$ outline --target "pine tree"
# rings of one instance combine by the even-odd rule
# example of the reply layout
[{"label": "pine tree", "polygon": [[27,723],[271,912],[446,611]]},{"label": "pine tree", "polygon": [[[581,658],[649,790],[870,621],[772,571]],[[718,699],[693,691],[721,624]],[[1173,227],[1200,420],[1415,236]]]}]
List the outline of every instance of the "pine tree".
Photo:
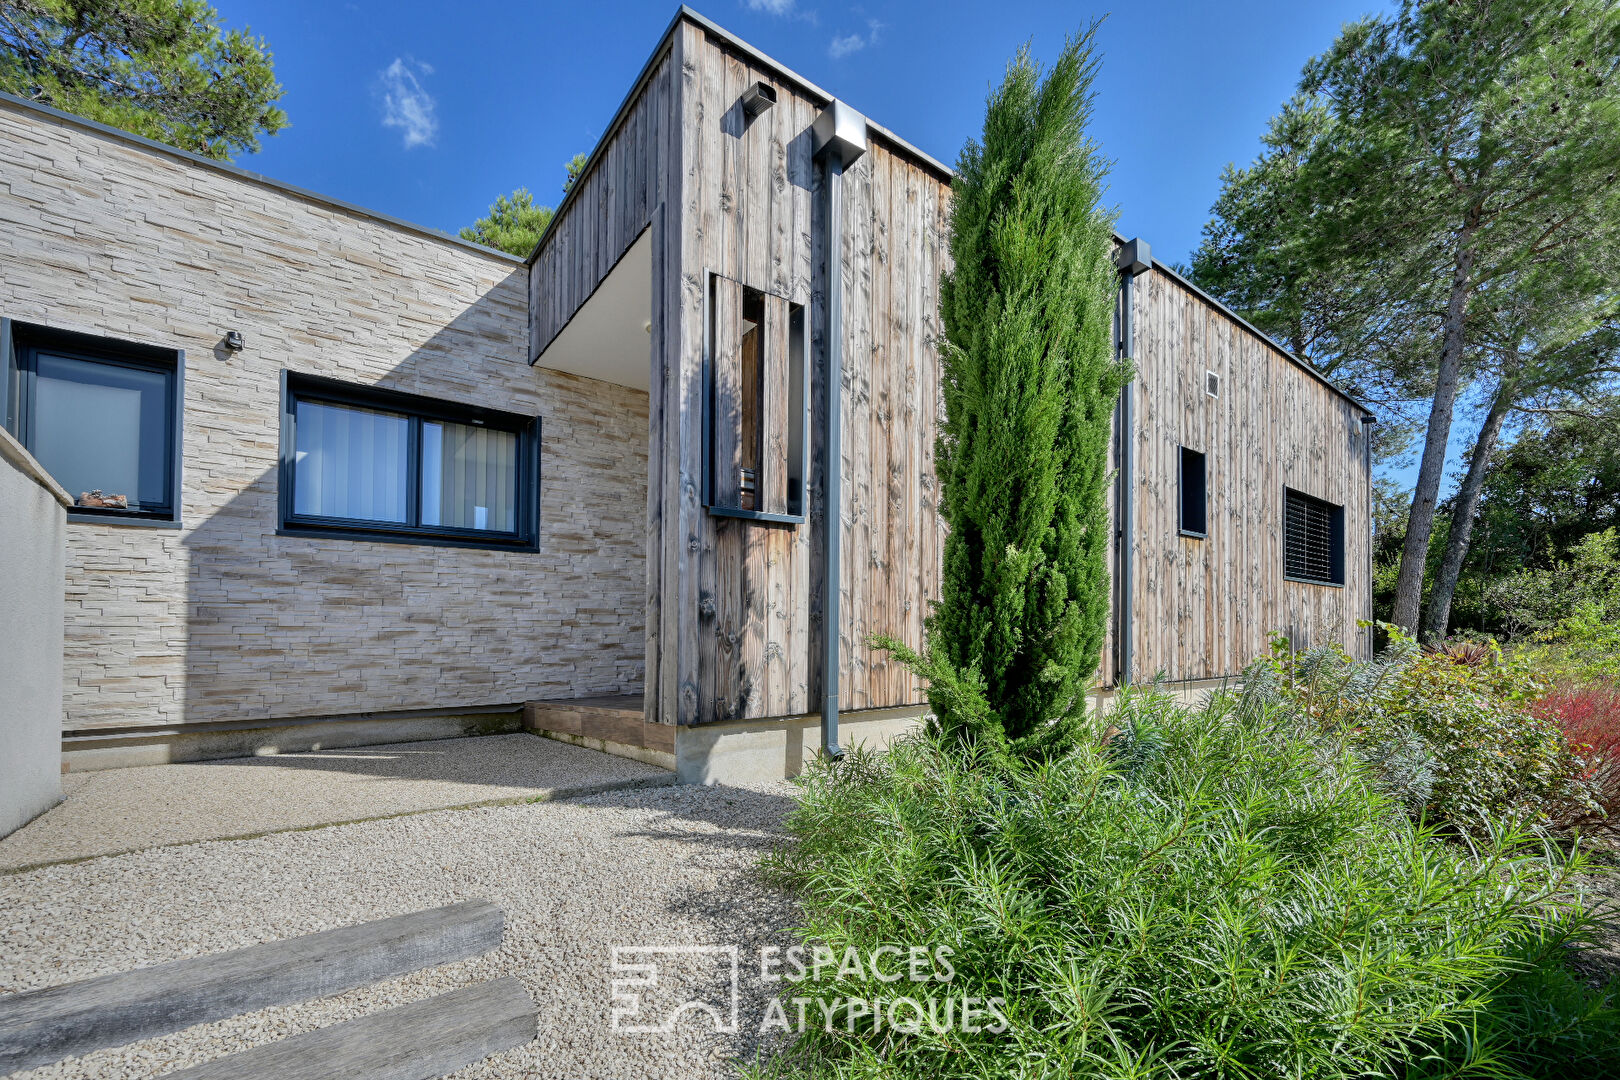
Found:
[{"label": "pine tree", "polygon": [[0,4],[0,90],[214,159],[226,159],[234,152],[257,152],[260,134],[273,135],[287,126],[287,116],[276,104],[283,95],[265,42],[246,31],[225,28],[217,11],[203,0],[7,0]]},{"label": "pine tree", "polygon": [[526,258],[533,250],[555,214],[551,207],[535,203],[532,194],[525,188],[519,188],[510,195],[499,195],[487,214],[459,232],[460,238]]},{"label": "pine tree", "polygon": [[1108,611],[1107,441],[1123,373],[1112,352],[1112,321],[1118,276],[1112,264],[1112,220],[1099,206],[1105,165],[1086,133],[1097,66],[1093,27],[1068,44],[1047,73],[1022,49],[988,102],[983,139],[964,148],[953,185],[950,244],[954,268],[941,281],[944,422],[936,453],[943,515],[951,528],[944,547],[942,597],[928,621],[929,655],[903,657],[932,683],[931,699],[942,724],[958,723],[1016,751],[1048,744],[1069,728],[1058,721],[1079,717],[1098,662]]}]

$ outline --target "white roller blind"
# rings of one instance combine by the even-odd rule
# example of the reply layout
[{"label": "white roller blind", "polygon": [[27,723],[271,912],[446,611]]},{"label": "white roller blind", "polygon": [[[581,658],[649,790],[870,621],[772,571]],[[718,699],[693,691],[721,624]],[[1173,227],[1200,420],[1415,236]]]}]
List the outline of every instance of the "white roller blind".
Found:
[{"label": "white roller blind", "polygon": [[516,532],[516,508],[518,436],[514,433],[448,422],[424,421],[422,427],[422,524],[507,532]]},{"label": "white roller blind", "polygon": [[296,437],[294,490],[296,514],[395,523],[408,521],[408,417],[369,409],[300,400],[295,407]]}]

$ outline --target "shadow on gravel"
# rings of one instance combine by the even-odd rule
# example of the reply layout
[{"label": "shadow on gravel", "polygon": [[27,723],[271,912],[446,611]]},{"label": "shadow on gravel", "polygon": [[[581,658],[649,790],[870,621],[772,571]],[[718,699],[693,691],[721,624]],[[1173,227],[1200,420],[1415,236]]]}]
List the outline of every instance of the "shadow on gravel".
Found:
[{"label": "shadow on gravel", "polygon": [[[678,887],[665,894],[649,914],[657,923],[690,928],[681,941],[662,943],[694,950],[631,956],[628,962],[656,964],[658,985],[634,986],[636,1018],[654,1020],[675,1014],[687,1002],[707,1004],[729,1021],[728,1003],[736,1001],[734,1031],[717,1030],[714,1014],[690,1004],[668,1033],[631,1034],[625,1038],[665,1044],[678,1057],[676,1046],[702,1046],[714,1066],[763,1064],[791,1043],[793,1032],[782,1030],[782,1017],[791,1028],[799,1022],[792,983],[769,977],[769,969],[781,970],[783,950],[799,943],[800,910],[794,898],[767,879],[757,860],[790,840],[782,822],[797,802],[786,788],[763,790],[717,786],[706,789],[706,798],[690,798],[691,788],[616,792],[581,800],[585,805],[626,807],[660,814],[645,828],[620,835],[653,838],[683,845],[691,862],[725,866],[700,887]],[[617,977],[635,978],[634,972],[618,972]],[[813,1005],[807,1019],[817,1022]]]}]

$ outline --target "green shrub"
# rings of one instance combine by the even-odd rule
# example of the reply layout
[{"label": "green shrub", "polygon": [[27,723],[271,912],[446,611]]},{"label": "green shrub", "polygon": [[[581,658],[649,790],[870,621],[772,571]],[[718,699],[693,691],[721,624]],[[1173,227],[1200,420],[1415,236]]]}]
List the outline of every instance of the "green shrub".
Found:
[{"label": "green shrub", "polygon": [[1470,643],[1467,649],[1423,651],[1397,629],[1387,627],[1393,641],[1374,662],[1355,662],[1335,645],[1296,655],[1278,649],[1270,662],[1250,669],[1250,691],[1273,695],[1297,708],[1324,733],[1342,733],[1415,813],[1477,834],[1487,830],[1491,819],[1508,819],[1521,826],[1547,827],[1584,819],[1598,808],[1582,779],[1582,763],[1554,720],[1533,714],[1529,706],[1550,688],[1521,657],[1506,658],[1494,642]]},{"label": "green shrub", "polygon": [[1600,683],[1620,687],[1620,614],[1611,614],[1605,605],[1588,598],[1582,601],[1550,631],[1534,634],[1529,641],[1511,647],[1516,659],[1543,674],[1545,678],[1558,683]]},{"label": "green shrub", "polygon": [[[1511,826],[1490,830],[1472,846],[1445,842],[1406,815],[1350,748],[1262,687],[1188,711],[1159,696],[1127,697],[1109,717],[1111,726],[1055,761],[985,764],[982,755],[937,732],[897,743],[882,759],[861,752],[811,768],[789,825],[798,843],[774,859],[775,872],[802,898],[805,940],[867,956],[880,945],[952,949],[950,995],[1004,999],[1008,1028],[1000,1033],[812,1025],[776,1071],[827,1077],[1347,1077],[1412,1075],[1497,1075],[1457,1068],[1470,1059],[1501,1064],[1512,1075],[1596,1076],[1620,1053],[1620,1019],[1613,1000],[1559,975],[1558,957],[1594,926],[1568,888],[1580,865]],[[827,1002],[895,995],[864,970],[792,989]]]},{"label": "green shrub", "polygon": [[1612,635],[1615,624],[1620,622],[1620,534],[1612,527],[1586,535],[1570,548],[1569,558],[1553,560],[1551,568],[1528,568],[1490,580],[1480,604],[1511,639],[1526,638],[1536,635],[1552,636],[1562,632],[1578,635],[1593,625],[1607,627]]}]

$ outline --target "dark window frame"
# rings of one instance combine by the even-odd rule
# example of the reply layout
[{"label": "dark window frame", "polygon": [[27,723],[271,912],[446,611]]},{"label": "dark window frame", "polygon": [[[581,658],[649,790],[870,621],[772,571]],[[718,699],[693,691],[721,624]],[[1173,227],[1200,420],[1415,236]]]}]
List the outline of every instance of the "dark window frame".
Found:
[{"label": "dark window frame", "polygon": [[[281,429],[278,486],[278,535],[345,539],[528,552],[539,551],[541,468],[541,418],[285,370],[281,374]],[[407,521],[401,524],[295,513],[296,406],[299,401],[382,410],[406,416],[409,421],[407,445]],[[423,421],[473,424],[518,435],[516,531],[510,533],[419,523],[421,498],[420,428]]]},{"label": "dark window frame", "polygon": [[[1178,446],[1178,535],[1187,538],[1201,540],[1207,539],[1208,533],[1208,471],[1207,458],[1204,453],[1185,446]],[[1197,470],[1196,484],[1189,484],[1189,456],[1196,458]],[[1189,500],[1195,496],[1197,514],[1197,521],[1190,521]]]},{"label": "dark window frame", "polygon": [[[811,437],[810,426],[811,371],[809,314],[808,305],[795,303],[790,298],[711,270],[704,270],[701,417],[702,461],[700,493],[703,506],[710,515],[768,524],[800,525],[807,521]],[[789,357],[786,366],[789,378],[788,429],[782,441],[787,450],[788,492],[789,513],[779,513],[746,509],[717,502],[714,494],[716,389],[715,356],[716,287],[719,280],[733,281],[746,290],[787,303]],[[761,421],[760,443],[768,446],[768,436]]]},{"label": "dark window frame", "polygon": [[[162,374],[166,380],[165,442],[168,458],[168,504],[145,504],[125,510],[75,506],[66,512],[68,522],[124,525],[176,529],[181,528],[183,502],[185,351],[107,336],[67,330],[9,318],[0,318],[0,422],[30,453],[34,453],[33,418],[38,351],[47,351],[88,362]],[[76,500],[79,493],[68,492]]]},{"label": "dark window frame", "polygon": [[[1282,544],[1283,576],[1286,581],[1342,589],[1346,583],[1345,528],[1344,506],[1285,485],[1283,492]],[[1307,510],[1325,511],[1328,516],[1328,549],[1327,558],[1329,572],[1326,578],[1289,573],[1289,520],[1291,500],[1296,500]]]}]

